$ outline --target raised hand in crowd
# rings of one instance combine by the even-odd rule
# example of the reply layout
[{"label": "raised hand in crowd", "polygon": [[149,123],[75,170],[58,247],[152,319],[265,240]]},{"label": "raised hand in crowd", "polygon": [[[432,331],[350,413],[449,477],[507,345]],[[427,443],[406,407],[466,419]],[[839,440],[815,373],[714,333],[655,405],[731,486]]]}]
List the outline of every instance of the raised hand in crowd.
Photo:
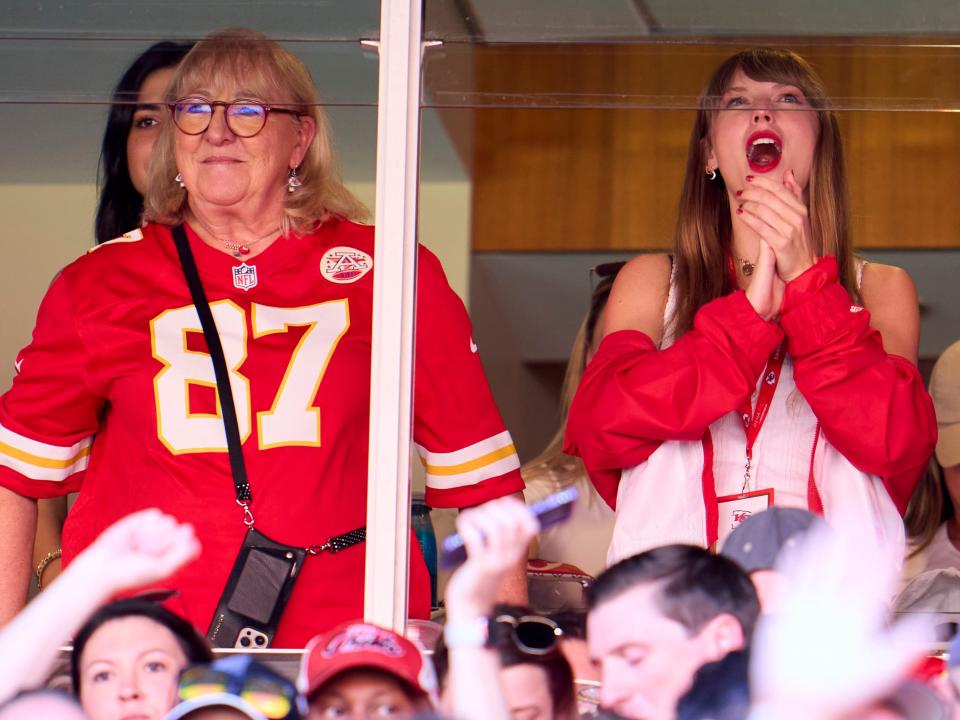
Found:
[{"label": "raised hand in crowd", "polygon": [[116,594],[162,580],[198,555],[201,548],[191,527],[156,509],[147,509],[128,515],[107,528],[55,581],[0,632],[0,703],[21,690],[39,685],[48,675],[61,644],[71,636],[98,606]]},{"label": "raised hand in crowd", "polygon": [[903,681],[933,640],[929,618],[915,616],[887,627],[887,604],[894,591],[897,564],[889,555],[893,547],[876,542],[876,535],[868,520],[852,515],[831,527],[813,526],[800,545],[779,562],[786,579],[779,612],[762,616],[755,635],[751,663],[752,720],[769,718],[835,720],[857,717],[860,710],[891,694]]},{"label": "raised hand in crowd", "polygon": [[458,517],[457,528],[467,550],[467,559],[449,580],[445,593],[447,618],[444,636],[449,655],[448,687],[452,703],[451,714],[461,720],[509,720],[510,714],[499,686],[500,663],[496,650],[484,646],[488,624],[500,583],[526,555],[528,546],[539,530],[539,524],[525,504],[511,497],[504,497],[463,512]]}]

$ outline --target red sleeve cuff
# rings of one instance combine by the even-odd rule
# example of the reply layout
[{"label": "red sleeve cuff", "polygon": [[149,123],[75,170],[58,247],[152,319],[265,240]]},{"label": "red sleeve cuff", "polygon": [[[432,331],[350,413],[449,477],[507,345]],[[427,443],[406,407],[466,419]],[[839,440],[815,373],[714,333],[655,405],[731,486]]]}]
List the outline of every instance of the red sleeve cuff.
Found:
[{"label": "red sleeve cuff", "polygon": [[50,481],[30,479],[16,473],[0,468],[0,486],[5,488],[12,492],[27,498],[38,499],[45,499],[63,496],[80,490],[85,472],[79,472],[63,481]]},{"label": "red sleeve cuff", "polygon": [[736,350],[741,371],[748,368],[749,376],[753,381],[763,372],[766,362],[783,338],[783,332],[777,323],[765,320],[759,315],[750,303],[742,289],[725,296],[714,300],[701,307],[695,319],[695,327],[706,334],[713,335],[708,326],[717,325]]},{"label": "red sleeve cuff", "polygon": [[812,266],[786,285],[781,306],[781,316],[785,315],[802,303],[811,295],[816,293],[829,284],[838,282],[838,266],[836,260],[833,256],[825,256]]},{"label": "red sleeve cuff", "polygon": [[500,497],[522,492],[525,486],[519,468],[504,475],[486,480],[476,484],[457,488],[439,489],[426,487],[425,503],[432,508],[465,508],[475,506]]},{"label": "red sleeve cuff", "polygon": [[[789,352],[793,357],[802,358],[836,342],[838,338],[851,334],[859,336],[868,331],[870,313],[852,301],[847,291],[837,280],[837,266],[833,257],[823,259],[787,286],[787,294],[794,290],[788,306],[786,294],[784,304],[785,310],[781,316],[780,323],[789,338]],[[881,343],[875,343],[876,353],[868,359],[875,360],[884,355]],[[794,288],[793,283],[802,281],[804,285]]]}]

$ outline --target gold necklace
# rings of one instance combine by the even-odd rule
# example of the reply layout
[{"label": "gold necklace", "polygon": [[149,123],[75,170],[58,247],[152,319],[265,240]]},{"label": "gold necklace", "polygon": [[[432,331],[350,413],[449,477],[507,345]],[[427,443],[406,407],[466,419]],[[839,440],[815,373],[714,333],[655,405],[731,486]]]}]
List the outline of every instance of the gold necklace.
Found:
[{"label": "gold necklace", "polygon": [[756,263],[750,261],[735,254],[732,257],[739,263],[742,274],[747,277],[751,276],[756,266]]},{"label": "gold necklace", "polygon": [[251,251],[251,246],[255,245],[265,239],[274,235],[279,229],[279,227],[268,234],[248,243],[237,243],[226,240],[220,240],[236,259],[248,255]]},{"label": "gold necklace", "polygon": [[280,231],[281,227],[279,225],[267,233],[251,241],[244,243],[240,243],[218,238],[199,218],[191,215],[190,221],[195,222],[206,231],[209,236],[222,245],[231,253],[234,258],[240,258],[248,255],[251,251],[251,246],[255,245],[266,239],[274,236]]}]

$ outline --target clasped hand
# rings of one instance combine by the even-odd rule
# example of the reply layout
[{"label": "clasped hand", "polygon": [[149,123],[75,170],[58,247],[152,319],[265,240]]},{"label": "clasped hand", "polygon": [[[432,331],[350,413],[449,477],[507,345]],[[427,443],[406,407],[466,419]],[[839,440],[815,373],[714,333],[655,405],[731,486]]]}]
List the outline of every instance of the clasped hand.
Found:
[{"label": "clasped hand", "polygon": [[803,190],[799,185],[792,170],[787,170],[781,183],[759,175],[747,176],[746,188],[737,194],[737,217],[760,237],[759,254],[747,293],[747,298],[762,317],[769,320],[778,314],[782,301],[785,284],[799,276],[816,262],[809,220],[809,212],[803,197]]}]

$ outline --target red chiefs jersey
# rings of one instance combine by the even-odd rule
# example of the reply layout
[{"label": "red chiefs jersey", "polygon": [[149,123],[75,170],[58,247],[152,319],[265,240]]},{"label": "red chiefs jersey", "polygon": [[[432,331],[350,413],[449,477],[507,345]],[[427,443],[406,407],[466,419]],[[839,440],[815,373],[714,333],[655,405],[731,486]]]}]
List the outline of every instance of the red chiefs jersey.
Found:
[{"label": "red chiefs jersey", "polygon": [[[42,304],[32,342],[17,358],[18,376],[0,402],[0,484],[26,496],[42,498],[80,491],[63,531],[63,559],[68,562],[112,522],[140,508],[157,507],[196,527],[204,553],[164,585],[180,590],[181,609],[205,632],[245,533],[230,470],[212,365],[168,227],[149,225],[139,234],[103,245],[69,265],[53,283]],[[189,239],[222,341],[236,407],[258,530],[282,543],[307,546],[365,525],[373,273],[373,228],[333,219],[311,235],[283,237],[246,263],[207,246],[187,227]],[[434,507],[465,507],[523,489],[517,456],[492,399],[471,334],[469,319],[432,252],[419,248],[413,438],[427,470],[427,502]],[[360,613],[363,605],[363,544],[341,552],[308,557],[273,644],[300,647],[314,634]],[[414,541],[411,562],[411,615],[424,617],[429,611],[429,582],[423,559]]]}]

